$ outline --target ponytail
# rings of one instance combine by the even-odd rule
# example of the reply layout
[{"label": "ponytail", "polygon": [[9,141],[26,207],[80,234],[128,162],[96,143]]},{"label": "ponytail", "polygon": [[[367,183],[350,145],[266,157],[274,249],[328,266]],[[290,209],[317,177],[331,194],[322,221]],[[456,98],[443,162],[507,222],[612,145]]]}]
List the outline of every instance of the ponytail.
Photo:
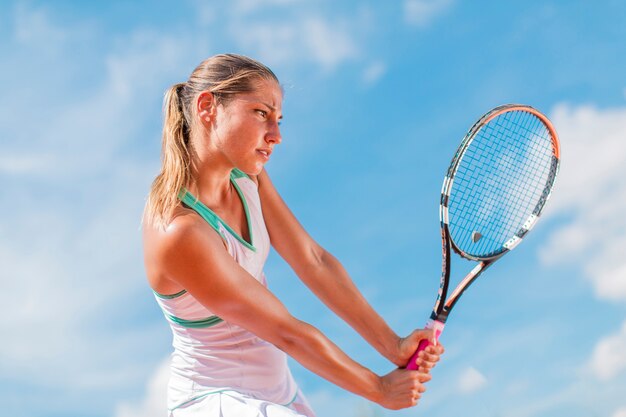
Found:
[{"label": "ponytail", "polygon": [[178,202],[178,194],[182,187],[188,186],[191,180],[191,153],[189,136],[190,132],[189,125],[185,113],[182,97],[184,93],[186,83],[180,83],[172,86],[166,91],[163,105],[164,119],[162,137],[162,164],[160,172],[153,182],[148,198],[144,214],[144,221],[157,226],[164,227],[169,221]]}]

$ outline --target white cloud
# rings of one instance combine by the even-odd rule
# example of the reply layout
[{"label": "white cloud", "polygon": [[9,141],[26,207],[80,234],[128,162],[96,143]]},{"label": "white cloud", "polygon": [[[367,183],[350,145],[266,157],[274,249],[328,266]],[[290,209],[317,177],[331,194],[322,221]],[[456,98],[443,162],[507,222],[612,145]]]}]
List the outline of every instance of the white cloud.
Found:
[{"label": "white cloud", "polygon": [[375,84],[386,72],[387,68],[384,62],[380,61],[376,61],[371,64],[364,70],[362,78],[364,83],[369,86]]},{"label": "white cloud", "polygon": [[626,407],[621,407],[614,412],[611,417],[626,417]]},{"label": "white cloud", "polygon": [[323,68],[332,69],[343,61],[348,60],[357,56],[357,47],[351,36],[349,28],[345,27],[337,23],[332,24],[321,18],[311,18],[304,21],[305,43],[308,47],[310,52],[315,60],[320,63]]},{"label": "white cloud", "polygon": [[54,123],[46,127],[45,133],[46,144],[57,151],[64,146],[72,151],[63,154],[64,160],[61,166],[64,175],[74,175],[79,172],[83,174],[107,169],[118,149],[130,146],[142,134],[140,130],[149,116],[155,113],[152,109],[160,105],[164,85],[163,80],[169,78],[170,74],[186,77],[188,69],[182,70],[182,64],[190,54],[189,48],[185,47],[185,40],[159,35],[153,32],[138,31],[130,34],[121,47],[116,52],[108,54],[105,60],[106,72],[103,84],[90,95],[79,101],[71,102],[64,108],[58,108]]},{"label": "white cloud", "polygon": [[[43,8],[34,9],[28,7],[24,3],[20,3],[15,7],[14,20],[14,39],[21,44],[29,44],[46,43],[49,47],[54,48],[64,43],[70,35],[69,31],[52,22],[47,11]],[[49,51],[51,49],[44,49]]]},{"label": "white cloud", "polygon": [[231,33],[236,41],[247,50],[255,51],[261,61],[269,63],[271,66],[280,65],[286,66],[313,63],[325,71],[332,71],[342,63],[356,58],[359,54],[357,43],[353,38],[352,29],[348,23],[330,22],[318,16],[296,17],[290,20],[277,23],[273,23],[250,21],[239,21],[233,22]]},{"label": "white cloud", "polygon": [[430,25],[432,21],[447,11],[451,6],[453,2],[452,0],[404,0],[404,9],[405,21],[410,24],[422,28],[424,28]]},{"label": "white cloud", "polygon": [[[236,49],[254,57],[274,68],[280,67],[293,68],[311,68],[327,73],[331,72],[344,63],[361,59],[363,38],[370,29],[372,20],[368,7],[360,7],[349,16],[320,13],[319,9],[309,3],[298,0],[272,0],[262,3],[252,0],[238,0],[226,7],[202,2],[194,3],[200,23],[205,22],[207,27],[218,21],[224,27]],[[216,20],[215,15],[221,16]]]},{"label": "white cloud", "polygon": [[115,417],[166,417],[167,413],[167,384],[169,380],[170,372],[170,361],[168,357],[166,360],[162,361],[149,379],[147,384],[144,398],[139,403],[127,402],[123,402],[116,407]]},{"label": "white cloud", "polygon": [[459,377],[458,382],[458,388],[461,393],[467,394],[475,392],[481,389],[487,384],[487,380],[485,376],[473,367],[469,367],[463,371]]},{"label": "white cloud", "polygon": [[7,152],[0,156],[0,174],[15,175],[23,175],[28,174],[39,175],[43,174],[54,166],[54,157],[50,155],[16,154]]},{"label": "white cloud", "polygon": [[262,3],[257,0],[236,0],[233,6],[236,12],[236,13],[247,14],[254,12],[262,8],[266,8],[274,6],[288,6],[293,5],[299,2],[301,0],[264,0]]},{"label": "white cloud", "polygon": [[551,201],[547,204],[546,213],[548,217],[558,214],[568,220],[557,228],[540,251],[540,258],[548,265],[575,261],[579,263],[599,298],[614,300],[626,300],[626,260],[623,256],[626,251],[626,217],[622,216],[626,209],[626,182],[622,180],[626,163],[626,108],[600,110],[592,106],[573,107],[563,104],[555,108],[551,116],[561,140],[561,169]]},{"label": "white cloud", "polygon": [[595,376],[602,380],[610,380],[626,370],[626,320],[618,332],[602,339],[596,344],[590,362],[590,366],[591,370]]}]

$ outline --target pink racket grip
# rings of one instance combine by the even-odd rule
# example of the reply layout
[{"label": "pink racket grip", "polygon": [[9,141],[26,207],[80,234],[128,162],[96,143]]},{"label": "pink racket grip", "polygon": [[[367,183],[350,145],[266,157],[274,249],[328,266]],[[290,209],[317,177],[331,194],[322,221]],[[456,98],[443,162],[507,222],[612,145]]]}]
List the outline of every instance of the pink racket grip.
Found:
[{"label": "pink racket grip", "polygon": [[[427,348],[430,344],[429,340],[425,339],[421,340],[416,351],[412,356],[407,364],[406,369],[413,370],[417,370],[418,368],[416,361],[419,353]],[[437,320],[429,319],[425,327],[427,329],[435,329],[435,339],[438,340],[444,328],[445,324]]]}]

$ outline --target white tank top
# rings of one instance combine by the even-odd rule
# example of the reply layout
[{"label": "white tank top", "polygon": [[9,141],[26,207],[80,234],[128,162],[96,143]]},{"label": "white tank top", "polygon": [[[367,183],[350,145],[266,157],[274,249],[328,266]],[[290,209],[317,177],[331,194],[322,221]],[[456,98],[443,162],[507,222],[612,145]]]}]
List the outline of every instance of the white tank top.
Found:
[{"label": "white tank top", "polygon": [[[240,327],[222,320],[206,308],[185,290],[176,294],[170,295],[154,294],[172,329],[174,351],[172,355],[170,380],[168,387],[168,408],[175,409],[194,399],[219,391],[235,390],[257,398],[280,404],[289,404],[297,394],[297,387],[288,368],[286,354],[271,344]],[[225,240],[229,254],[262,285],[267,286],[263,268],[270,249],[269,237],[263,218],[257,185],[240,170],[232,170],[231,181],[243,202],[251,242],[247,242],[214,213],[186,190],[181,191],[179,198],[208,222]]]}]

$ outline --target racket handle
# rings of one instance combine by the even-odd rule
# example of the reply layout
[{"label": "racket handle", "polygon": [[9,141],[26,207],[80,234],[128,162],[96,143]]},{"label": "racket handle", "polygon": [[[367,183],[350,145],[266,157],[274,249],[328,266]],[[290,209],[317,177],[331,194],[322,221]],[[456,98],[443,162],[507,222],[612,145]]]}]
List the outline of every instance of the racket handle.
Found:
[{"label": "racket handle", "polygon": [[[416,360],[418,356],[419,352],[425,350],[430,344],[429,340],[423,338],[420,342],[416,351],[412,356],[407,364],[406,369],[413,370],[417,370]],[[427,329],[435,329],[435,338],[437,341],[444,328],[445,324],[441,321],[429,319],[425,327]]]}]

